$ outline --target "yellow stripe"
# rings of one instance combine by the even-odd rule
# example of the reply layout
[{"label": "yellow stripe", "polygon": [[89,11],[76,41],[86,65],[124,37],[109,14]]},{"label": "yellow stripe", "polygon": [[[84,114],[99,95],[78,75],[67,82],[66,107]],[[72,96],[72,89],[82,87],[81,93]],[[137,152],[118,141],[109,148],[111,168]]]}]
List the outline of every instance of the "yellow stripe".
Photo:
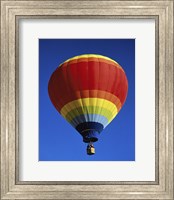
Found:
[{"label": "yellow stripe", "polygon": [[102,58],[113,62],[118,65],[119,65],[116,61],[108,57],[96,54],[83,54],[85,55],[81,55],[73,57],[67,60],[59,65],[60,66],[65,63],[76,59],[85,58]]},{"label": "yellow stripe", "polygon": [[[62,116],[68,121],[72,121],[75,118],[80,115],[87,114],[92,114],[96,115],[95,114],[103,116],[107,118],[109,122],[111,118],[112,120],[113,115],[114,117],[116,113],[117,115],[117,111],[116,108],[113,112],[113,110],[109,110],[105,108],[101,107],[103,108],[96,106],[88,106],[86,107],[87,106],[83,107],[87,109],[83,110],[82,109],[81,107],[76,107],[78,108],[72,109],[66,116]],[[94,112],[94,107],[97,109]]]},{"label": "yellow stripe", "polygon": [[[94,106],[101,107],[101,111],[103,107],[104,108],[110,111],[113,115],[114,116],[118,113],[118,109],[117,109],[116,105],[109,101],[104,99],[98,98],[81,98],[83,99],[78,99],[70,102],[63,106],[63,107],[60,111],[61,115],[66,116],[69,112],[70,114],[70,111],[76,108],[77,108],[77,112],[79,112],[79,116],[81,114],[80,109],[79,111],[78,106],[79,108],[80,106],[83,111],[83,107],[85,107],[85,110],[87,106]],[[88,113],[88,111],[84,110],[84,113]],[[98,114],[100,114],[99,112]],[[72,116],[73,118],[73,115]]]}]

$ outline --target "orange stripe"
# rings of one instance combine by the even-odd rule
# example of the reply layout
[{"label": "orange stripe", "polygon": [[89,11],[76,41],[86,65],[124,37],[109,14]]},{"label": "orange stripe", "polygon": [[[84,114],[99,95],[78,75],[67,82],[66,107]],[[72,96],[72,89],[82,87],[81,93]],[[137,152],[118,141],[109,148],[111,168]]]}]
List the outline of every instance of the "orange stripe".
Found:
[{"label": "orange stripe", "polygon": [[119,64],[114,62],[110,60],[105,60],[107,59],[101,58],[90,57],[88,58],[82,58],[70,60],[68,62],[64,62],[64,63],[60,65],[60,67],[64,67],[68,65],[74,64],[78,62],[78,63],[83,62],[100,62],[112,65],[114,65],[114,66],[119,68],[123,70]]},{"label": "orange stripe", "polygon": [[81,99],[83,95],[83,98],[99,98],[107,100],[111,102],[116,105],[116,106],[118,110],[119,113],[119,109],[120,110],[122,106],[121,102],[118,97],[117,97],[114,95],[110,93],[105,91],[95,90],[84,90],[80,91],[73,91],[74,95],[77,98],[73,100],[76,100]]}]

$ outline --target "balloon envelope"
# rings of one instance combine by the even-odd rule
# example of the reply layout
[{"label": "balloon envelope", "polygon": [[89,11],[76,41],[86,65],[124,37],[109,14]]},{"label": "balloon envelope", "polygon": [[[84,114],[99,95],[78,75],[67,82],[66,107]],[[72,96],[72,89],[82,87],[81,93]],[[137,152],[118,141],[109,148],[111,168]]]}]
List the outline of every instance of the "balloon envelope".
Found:
[{"label": "balloon envelope", "polygon": [[49,95],[52,102],[55,107],[60,114],[82,135],[84,142],[93,142],[97,141],[100,133],[114,118],[118,113],[122,107],[126,99],[128,88],[128,83],[126,75],[124,71],[120,65],[115,61],[105,56],[92,54],[87,54],[83,55],[77,56],[67,60],[58,67],[53,73],[49,81],[48,88]]}]

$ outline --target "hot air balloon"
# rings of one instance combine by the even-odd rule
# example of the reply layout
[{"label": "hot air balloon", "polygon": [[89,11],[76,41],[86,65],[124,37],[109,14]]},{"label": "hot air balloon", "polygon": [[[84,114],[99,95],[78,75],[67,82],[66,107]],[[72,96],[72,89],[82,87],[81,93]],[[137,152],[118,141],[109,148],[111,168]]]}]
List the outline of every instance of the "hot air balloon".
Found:
[{"label": "hot air balloon", "polygon": [[108,57],[100,55],[92,54],[86,54],[84,55],[76,56],[67,60],[61,64],[59,66],[53,73],[49,81],[48,87],[48,91],[51,101],[59,113],[80,133],[83,138],[83,142],[88,143],[87,148],[87,154],[91,155],[95,153],[95,149],[93,143],[97,141],[100,134],[106,127],[115,117],[118,113],[122,107],[126,99],[127,95],[128,87],[128,83],[126,75],[122,67],[115,61]]}]

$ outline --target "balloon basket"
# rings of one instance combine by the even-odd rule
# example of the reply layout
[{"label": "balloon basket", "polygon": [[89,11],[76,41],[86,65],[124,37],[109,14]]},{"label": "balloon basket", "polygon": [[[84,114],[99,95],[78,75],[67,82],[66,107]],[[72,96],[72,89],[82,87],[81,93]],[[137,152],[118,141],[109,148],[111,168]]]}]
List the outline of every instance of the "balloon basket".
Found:
[{"label": "balloon basket", "polygon": [[92,146],[87,146],[87,154],[90,155],[94,155],[95,153],[95,148]]}]

